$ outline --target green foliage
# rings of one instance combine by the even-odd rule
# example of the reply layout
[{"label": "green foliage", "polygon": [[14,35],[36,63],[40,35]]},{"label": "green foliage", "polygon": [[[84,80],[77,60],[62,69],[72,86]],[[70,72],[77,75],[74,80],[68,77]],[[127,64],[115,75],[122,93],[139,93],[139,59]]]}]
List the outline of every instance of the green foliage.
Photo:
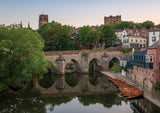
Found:
[{"label": "green foliage", "polygon": [[82,53],[82,56],[88,57],[88,53]]},{"label": "green foliage", "polygon": [[37,76],[38,77],[40,76],[47,71],[46,66],[47,68],[47,62],[43,51],[42,50],[44,46],[44,44],[42,40],[40,35],[36,32],[32,30],[24,28],[23,29],[21,25],[13,25],[5,27],[5,26],[0,27],[0,62],[1,60],[0,67],[0,88],[5,87],[3,86],[9,85],[15,87],[22,86],[24,81],[30,81],[32,78],[33,77]]},{"label": "green foliage", "polygon": [[122,71],[119,66],[118,68],[115,63],[110,69],[110,71],[117,72],[121,72]]},{"label": "green foliage", "polygon": [[112,27],[114,26],[107,25],[103,25],[99,27],[98,31],[101,32],[101,37],[99,42],[101,45],[105,44],[105,48],[112,46],[113,44],[117,39],[114,28]]},{"label": "green foliage", "polygon": [[94,46],[93,50],[104,50],[104,47],[97,47],[99,48],[95,47]]},{"label": "green foliage", "polygon": [[133,29],[134,23],[135,22],[128,21],[124,21],[122,22],[121,22],[115,25],[115,29],[122,29],[122,30],[126,28]]},{"label": "green foliage", "polygon": [[70,27],[65,25],[63,27],[61,24],[53,22],[46,24],[41,27],[38,31],[45,41],[45,46],[44,50],[47,51],[54,51],[69,50],[74,50],[78,49],[77,45],[69,40],[71,40],[71,37],[73,33],[73,28]]},{"label": "green foliage", "polygon": [[127,66],[127,64],[124,69],[125,72],[129,72],[129,70]]},{"label": "green foliage", "polygon": [[128,53],[128,52],[127,48],[124,48],[122,49],[123,53]]},{"label": "green foliage", "polygon": [[48,66],[51,67],[56,67],[56,65],[54,61],[49,60],[48,62]]},{"label": "green foliage", "polygon": [[150,21],[146,21],[142,23],[143,27],[147,26],[145,27],[148,29],[154,28],[155,25],[154,22]]},{"label": "green foliage", "polygon": [[91,104],[97,104],[97,103],[101,104],[105,107],[110,108],[115,104],[116,99],[118,99],[118,98],[117,94],[108,94],[106,95],[100,95],[92,96],[94,95],[86,96],[79,96],[78,98],[79,102],[85,106],[89,106]]},{"label": "green foliage", "polygon": [[137,27],[136,28],[140,29],[141,27],[142,29],[143,25],[138,23],[133,24]]},{"label": "green foliage", "polygon": [[70,86],[73,87],[77,85],[79,81],[79,79],[76,79],[76,77],[74,73],[66,73],[65,76],[66,83]]},{"label": "green foliage", "polygon": [[93,75],[94,71],[94,64],[92,60],[89,64],[89,75]]},{"label": "green foliage", "polygon": [[157,90],[160,90],[160,82],[158,82],[156,83],[154,88]]},{"label": "green foliage", "polygon": [[77,42],[84,46],[89,46],[95,44],[97,43],[95,42],[98,42],[101,36],[101,33],[95,30],[92,30],[89,26],[85,26],[81,28],[78,33],[75,37]]}]

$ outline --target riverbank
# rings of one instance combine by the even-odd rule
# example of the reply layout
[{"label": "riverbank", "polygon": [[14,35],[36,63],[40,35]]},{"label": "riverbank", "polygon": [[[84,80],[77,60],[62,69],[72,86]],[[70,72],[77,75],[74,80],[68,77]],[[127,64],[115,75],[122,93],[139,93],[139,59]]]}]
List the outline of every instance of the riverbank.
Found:
[{"label": "riverbank", "polygon": [[109,77],[118,79],[123,81],[130,85],[131,85],[137,88],[142,91],[143,91],[144,95],[143,96],[150,101],[159,107],[160,107],[160,101],[159,101],[155,98],[153,97],[151,93],[145,90],[141,87],[138,85],[137,85],[132,81],[128,78],[123,76],[121,76],[121,73],[117,73],[108,71],[101,71],[101,73]]}]

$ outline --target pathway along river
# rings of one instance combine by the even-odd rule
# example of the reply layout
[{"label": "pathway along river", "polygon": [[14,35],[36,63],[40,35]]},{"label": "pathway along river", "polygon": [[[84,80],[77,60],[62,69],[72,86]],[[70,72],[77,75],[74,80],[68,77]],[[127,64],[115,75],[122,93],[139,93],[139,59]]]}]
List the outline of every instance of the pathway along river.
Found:
[{"label": "pathway along river", "polygon": [[[66,93],[62,95],[59,95],[62,94],[64,89],[56,89],[59,90],[59,94],[54,93],[49,95],[43,95],[39,92],[29,88],[16,94],[4,92],[0,94],[0,113],[160,113],[160,108],[159,108],[151,103],[151,102],[144,98],[140,98],[132,100],[128,100],[122,97],[120,97],[118,92],[108,92],[108,89],[110,89],[110,87],[114,89],[114,87],[112,83],[108,83],[107,77],[106,79],[102,74],[98,73],[92,75],[75,74],[71,73],[73,74],[68,74],[64,75],[66,85],[70,86],[71,87],[76,87],[81,81],[81,84],[79,89],[79,93],[73,93],[70,90]],[[47,74],[43,79],[39,81],[39,84],[43,87],[47,87],[45,88],[51,87],[55,82],[56,84],[57,77],[59,80],[59,77],[64,77],[62,76],[57,76],[49,74]],[[82,88],[84,86],[82,82],[87,83],[91,84],[86,87]],[[84,80],[84,77],[87,78],[88,81]]]}]

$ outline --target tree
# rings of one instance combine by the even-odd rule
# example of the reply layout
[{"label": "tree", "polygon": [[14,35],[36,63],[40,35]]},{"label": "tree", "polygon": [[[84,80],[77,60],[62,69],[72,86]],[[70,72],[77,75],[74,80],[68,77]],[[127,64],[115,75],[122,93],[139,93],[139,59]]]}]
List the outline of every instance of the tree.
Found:
[{"label": "tree", "polygon": [[112,26],[108,25],[103,25],[99,27],[98,31],[102,33],[102,35],[100,39],[99,44],[100,42],[102,46],[103,42],[105,44],[105,48],[112,46],[113,44],[117,39],[114,28]]},{"label": "tree", "polygon": [[142,29],[143,25],[138,23],[133,24],[137,27],[136,28],[140,29],[141,27]]},{"label": "tree", "polygon": [[115,25],[115,29],[120,29],[124,30],[126,28],[133,29],[134,23],[135,22],[129,21],[124,21],[122,22],[121,22]]},{"label": "tree", "polygon": [[53,22],[43,25],[38,31],[45,41],[45,46],[44,50],[47,51],[53,51],[68,50],[73,50],[77,47],[76,46],[75,44],[70,42],[73,32],[73,29],[71,27],[67,26],[62,26],[61,24],[57,23],[56,24],[53,20]]},{"label": "tree", "polygon": [[0,88],[5,87],[8,85],[10,86],[17,87],[22,86],[25,81],[30,81],[33,77],[38,76],[36,77],[41,77],[41,75],[47,71],[46,67],[47,65],[47,61],[45,57],[44,53],[42,50],[44,46],[44,44],[42,40],[40,35],[35,31],[28,29],[24,28],[23,29],[21,25],[12,25],[10,26],[6,26],[8,27],[2,26],[0,28],[0,62],[1,60],[0,67]]},{"label": "tree", "polygon": [[79,43],[83,46],[87,46],[85,47],[89,48],[89,46],[93,46],[91,45],[96,46],[100,38],[101,34],[100,32],[92,29],[88,26],[85,26],[81,28],[76,36],[75,36],[78,43]]},{"label": "tree", "polygon": [[150,21],[146,21],[142,23],[143,27],[146,27],[148,29],[154,28],[155,25],[154,22]]}]

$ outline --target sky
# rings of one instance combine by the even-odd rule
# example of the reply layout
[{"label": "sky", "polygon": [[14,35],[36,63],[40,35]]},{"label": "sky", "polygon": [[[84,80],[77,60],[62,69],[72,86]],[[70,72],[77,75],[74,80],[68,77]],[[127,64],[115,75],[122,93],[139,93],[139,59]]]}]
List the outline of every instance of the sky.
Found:
[{"label": "sky", "polygon": [[49,17],[49,23],[53,20],[60,23],[64,25],[72,25],[77,27],[85,25],[100,25],[104,23],[104,16],[117,15],[121,15],[123,21],[127,21],[142,22],[147,20],[151,20],[152,21],[156,24],[160,24],[160,10],[159,3],[160,5],[160,0],[0,0],[0,24],[10,25],[11,24],[18,24],[22,21],[23,25],[26,27],[29,21],[32,29],[38,29],[38,25],[39,15],[42,14],[47,14]]}]

